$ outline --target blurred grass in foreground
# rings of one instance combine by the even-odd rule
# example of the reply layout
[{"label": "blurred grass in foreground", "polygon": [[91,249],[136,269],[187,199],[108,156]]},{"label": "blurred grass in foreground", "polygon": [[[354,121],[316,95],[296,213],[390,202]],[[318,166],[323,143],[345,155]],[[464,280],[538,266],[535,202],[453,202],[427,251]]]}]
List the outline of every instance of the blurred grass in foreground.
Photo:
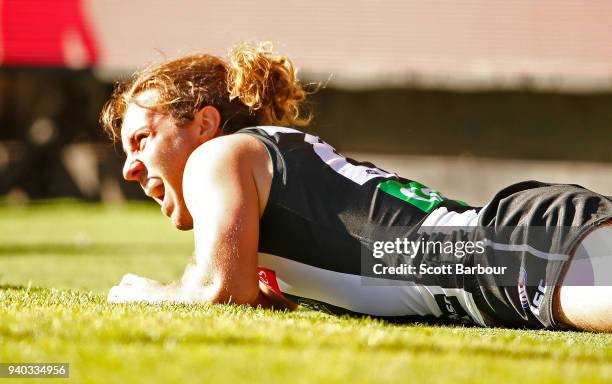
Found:
[{"label": "blurred grass in foreground", "polygon": [[[612,336],[603,334],[470,328],[458,326],[398,325],[371,319],[335,317],[308,310],[286,313],[241,307],[201,305],[110,305],[105,302],[105,292],[127,271],[164,280],[177,279],[191,254],[191,234],[175,231],[153,206],[138,204],[117,208],[62,202],[24,208],[0,206],[0,362],[69,362],[71,379],[52,382],[147,382],[247,382],[251,383],[294,382],[424,382],[492,382],[503,383],[533,381],[540,383],[612,382]],[[29,379],[30,383],[50,381]],[[17,381],[0,379],[8,383]]]},{"label": "blurred grass in foreground", "polygon": [[45,204],[38,203],[28,207],[0,206],[0,284],[17,284],[26,285],[30,282],[37,286],[65,288],[76,288],[104,292],[119,282],[123,274],[130,272],[164,281],[176,280],[180,277],[193,252],[192,233],[176,231],[154,204],[136,203],[116,207],[93,204],[83,204],[67,201],[57,201]]}]

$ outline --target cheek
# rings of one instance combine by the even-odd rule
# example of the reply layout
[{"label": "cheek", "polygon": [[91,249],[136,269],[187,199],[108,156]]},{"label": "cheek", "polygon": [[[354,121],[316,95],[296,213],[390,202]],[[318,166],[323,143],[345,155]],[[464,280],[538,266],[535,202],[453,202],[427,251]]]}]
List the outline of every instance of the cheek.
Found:
[{"label": "cheek", "polygon": [[162,150],[159,151],[159,155],[157,161],[158,168],[162,173],[173,189],[181,189],[182,177],[187,160],[191,152],[189,150],[183,140],[175,139],[162,146]]}]

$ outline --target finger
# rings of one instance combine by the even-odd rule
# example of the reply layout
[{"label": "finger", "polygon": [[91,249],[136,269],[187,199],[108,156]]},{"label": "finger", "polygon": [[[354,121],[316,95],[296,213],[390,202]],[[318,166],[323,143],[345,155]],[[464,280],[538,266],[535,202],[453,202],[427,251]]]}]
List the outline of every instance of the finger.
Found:
[{"label": "finger", "polygon": [[170,300],[166,294],[166,290],[157,288],[132,286],[128,285],[120,285],[111,288],[107,297],[107,301],[110,303],[135,303],[144,302],[154,304]]},{"label": "finger", "polygon": [[142,279],[138,276],[134,274],[125,274],[122,278],[120,284],[119,282],[119,286],[138,286],[143,285]]},{"label": "finger", "polygon": [[123,276],[121,281],[120,286],[130,286],[143,288],[152,287],[154,288],[162,286],[163,284],[155,280],[142,277],[138,276],[134,274],[127,274]]},{"label": "finger", "polygon": [[131,286],[114,286],[109,292],[107,299],[108,302],[113,303],[127,303],[144,302],[148,301],[149,296],[147,290],[139,287]]},{"label": "finger", "polygon": [[127,291],[124,286],[115,286],[110,289],[107,297],[107,301],[110,303],[126,303],[128,298],[126,292]]},{"label": "finger", "polygon": [[164,284],[158,281],[151,279],[143,277],[140,277],[141,281],[146,287],[153,288],[158,288],[164,286]]}]

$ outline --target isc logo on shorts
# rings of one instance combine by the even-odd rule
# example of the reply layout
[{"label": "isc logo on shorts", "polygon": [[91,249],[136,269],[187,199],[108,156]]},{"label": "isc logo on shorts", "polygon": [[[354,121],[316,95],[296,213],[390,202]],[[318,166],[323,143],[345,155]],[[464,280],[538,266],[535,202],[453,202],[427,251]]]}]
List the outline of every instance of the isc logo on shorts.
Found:
[{"label": "isc logo on shorts", "polygon": [[529,309],[529,301],[527,292],[526,288],[527,284],[527,273],[526,271],[522,266],[519,273],[518,289],[520,301],[522,308],[525,310]]},{"label": "isc logo on shorts", "polygon": [[531,308],[532,312],[537,315],[539,314],[539,308],[541,304],[543,301],[546,291],[546,286],[543,279],[540,279],[537,290],[535,294],[533,299],[533,303],[530,308]]},{"label": "isc logo on shorts", "polygon": [[519,274],[518,288],[519,296],[522,308],[526,310],[530,308],[532,312],[537,315],[539,314],[539,308],[543,301],[546,291],[546,286],[541,278],[538,284],[537,290],[533,298],[532,304],[530,306],[529,300],[529,296],[527,290],[527,273],[525,269],[521,267]]}]

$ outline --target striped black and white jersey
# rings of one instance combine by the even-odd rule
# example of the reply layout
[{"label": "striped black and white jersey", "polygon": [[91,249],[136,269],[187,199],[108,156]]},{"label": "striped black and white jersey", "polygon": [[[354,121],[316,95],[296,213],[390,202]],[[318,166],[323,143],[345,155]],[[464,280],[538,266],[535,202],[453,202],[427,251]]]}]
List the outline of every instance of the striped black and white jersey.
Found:
[{"label": "striped black and white jersey", "polygon": [[359,162],[341,155],[332,147],[317,137],[294,129],[270,126],[248,127],[236,133],[253,135],[265,145],[273,164],[273,178],[269,198],[260,222],[259,251],[260,280],[278,293],[303,305],[334,313],[356,313],[382,317],[443,316],[484,325],[470,293],[464,290],[460,282],[454,285],[415,281],[398,284],[379,282],[368,284],[362,273],[362,251],[371,247],[381,233],[393,233],[398,228],[415,228],[440,225],[467,226],[476,224],[480,208],[472,207],[461,201],[450,199],[416,181],[403,178],[367,162]]},{"label": "striped black and white jersey", "polygon": [[[269,198],[260,221],[258,257],[260,282],[266,284],[276,292],[305,306],[332,313],[366,314],[379,317],[408,319],[432,317],[488,326],[496,325],[557,329],[563,326],[554,320],[553,303],[556,288],[562,284],[562,273],[581,238],[595,227],[612,219],[612,199],[577,185],[526,181],[513,184],[499,191],[483,208],[470,206],[462,201],[450,199],[416,181],[403,178],[369,163],[346,158],[318,137],[290,128],[261,126],[242,129],[237,133],[252,135],[265,145],[273,165],[273,177]],[[433,267],[434,273],[408,273],[399,281],[392,275],[371,274],[377,262],[373,257],[377,242],[388,243],[401,238],[423,240],[432,244],[445,240],[454,245],[476,239],[483,240],[481,252],[469,252],[461,258],[445,251],[422,251],[409,257],[406,265]],[[502,274],[487,272],[445,273],[445,267],[504,269]],[[394,254],[392,259],[401,262],[407,259],[401,254]]]}]

